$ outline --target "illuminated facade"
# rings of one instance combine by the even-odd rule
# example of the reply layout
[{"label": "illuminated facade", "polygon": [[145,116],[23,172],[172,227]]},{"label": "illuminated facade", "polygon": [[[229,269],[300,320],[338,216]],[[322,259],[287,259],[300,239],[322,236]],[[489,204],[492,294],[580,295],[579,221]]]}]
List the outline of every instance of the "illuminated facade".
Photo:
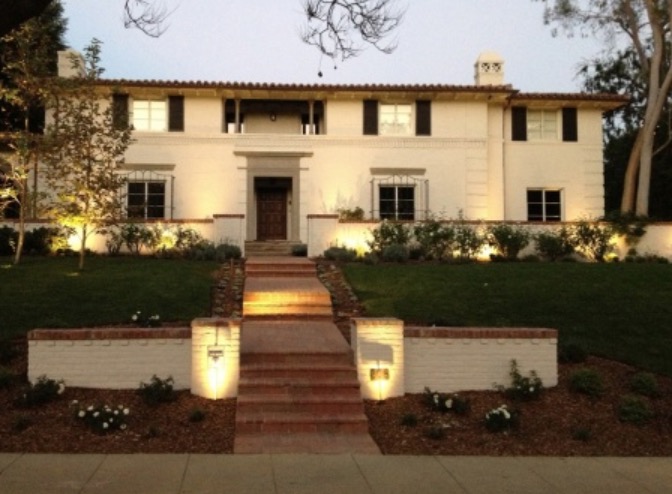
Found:
[{"label": "illuminated facade", "polygon": [[485,53],[476,61],[474,85],[330,85],[106,80],[101,90],[114,106],[118,122],[134,125],[133,143],[126,154],[124,170],[128,180],[125,196],[128,217],[142,219],[202,220],[228,214],[243,218],[243,239],[306,241],[309,215],[333,214],[339,210],[361,208],[366,219],[421,220],[431,216],[456,217],[460,211],[468,219],[554,222],[604,214],[602,114],[625,103],[624,97],[613,95],[523,93],[504,83],[503,62],[495,53]]}]

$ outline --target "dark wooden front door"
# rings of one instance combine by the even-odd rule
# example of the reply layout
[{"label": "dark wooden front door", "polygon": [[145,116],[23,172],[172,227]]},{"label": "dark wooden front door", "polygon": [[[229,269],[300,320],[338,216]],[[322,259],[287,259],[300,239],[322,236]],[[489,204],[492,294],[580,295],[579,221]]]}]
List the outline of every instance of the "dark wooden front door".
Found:
[{"label": "dark wooden front door", "polygon": [[283,188],[262,188],[257,190],[257,240],[286,240],[287,236],[287,190]]}]

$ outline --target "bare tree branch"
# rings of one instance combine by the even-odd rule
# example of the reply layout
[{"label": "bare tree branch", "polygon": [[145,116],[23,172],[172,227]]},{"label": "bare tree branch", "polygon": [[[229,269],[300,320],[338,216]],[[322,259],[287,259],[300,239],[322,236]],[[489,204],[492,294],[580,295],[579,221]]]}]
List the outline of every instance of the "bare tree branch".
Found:
[{"label": "bare tree branch", "polygon": [[335,59],[345,60],[358,55],[366,45],[371,45],[385,54],[393,52],[397,45],[396,40],[386,40],[399,27],[405,12],[396,6],[396,0],[304,0],[303,8],[308,20],[301,36],[304,42],[318,48],[323,54]]},{"label": "bare tree branch", "polygon": [[124,5],[124,25],[126,28],[133,27],[138,29],[150,37],[159,37],[165,30],[165,22],[171,13],[161,1],[157,0],[125,0]]}]

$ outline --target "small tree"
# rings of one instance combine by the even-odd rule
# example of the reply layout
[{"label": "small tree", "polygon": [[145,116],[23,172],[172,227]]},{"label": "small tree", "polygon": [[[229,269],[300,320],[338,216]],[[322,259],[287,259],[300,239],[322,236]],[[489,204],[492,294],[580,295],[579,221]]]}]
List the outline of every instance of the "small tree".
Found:
[{"label": "small tree", "polygon": [[82,76],[76,79],[64,81],[53,109],[53,123],[48,128],[47,135],[49,146],[45,156],[47,164],[47,181],[54,195],[50,213],[60,225],[76,233],[80,240],[79,270],[83,269],[87,239],[96,232],[117,222],[122,212],[120,191],[125,179],[118,173],[130,140],[130,128],[118,129],[113,124],[113,109],[96,90],[96,82],[104,70],[99,67],[100,57],[100,42],[95,40],[85,50],[84,63],[73,58],[73,66],[81,71]]}]

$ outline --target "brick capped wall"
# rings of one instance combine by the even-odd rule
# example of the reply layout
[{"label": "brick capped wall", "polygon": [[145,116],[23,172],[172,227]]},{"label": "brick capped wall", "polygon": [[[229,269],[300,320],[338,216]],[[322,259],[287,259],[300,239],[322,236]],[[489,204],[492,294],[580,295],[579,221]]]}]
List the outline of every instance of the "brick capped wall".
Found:
[{"label": "brick capped wall", "polygon": [[64,379],[66,386],[93,388],[122,389],[136,389],[141,382],[149,382],[154,374],[163,379],[173,376],[175,389],[189,389],[191,384],[191,330],[187,328],[102,328],[98,329],[63,329],[53,330],[39,329],[28,332],[28,378],[32,382],[42,375],[55,379]]}]

